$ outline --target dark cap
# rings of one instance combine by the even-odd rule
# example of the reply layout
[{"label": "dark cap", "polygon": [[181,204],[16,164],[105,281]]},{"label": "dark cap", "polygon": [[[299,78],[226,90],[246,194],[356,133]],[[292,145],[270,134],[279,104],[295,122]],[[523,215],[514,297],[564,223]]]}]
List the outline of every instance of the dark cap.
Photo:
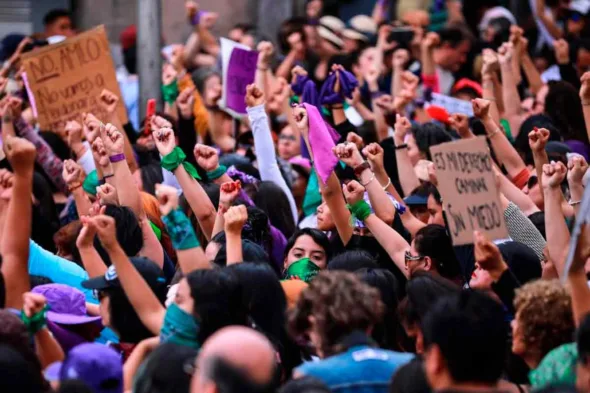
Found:
[{"label": "dark cap", "polygon": [[[161,293],[166,291],[166,286],[167,284],[165,276],[161,268],[156,263],[145,257],[129,257],[131,262],[142,277],[146,281],[148,285],[156,295],[160,295]],[[114,265],[111,265],[103,277],[96,277],[82,282],[82,286],[87,289],[99,290],[103,290],[111,288],[120,288],[121,285]]]},{"label": "dark cap", "polygon": [[13,55],[21,41],[27,36],[17,33],[13,33],[5,36],[0,42],[0,61],[5,61],[9,59]]},{"label": "dark cap", "polygon": [[428,196],[420,195],[418,194],[414,194],[409,196],[404,199],[404,203],[408,206],[414,206],[427,205],[428,201]]}]

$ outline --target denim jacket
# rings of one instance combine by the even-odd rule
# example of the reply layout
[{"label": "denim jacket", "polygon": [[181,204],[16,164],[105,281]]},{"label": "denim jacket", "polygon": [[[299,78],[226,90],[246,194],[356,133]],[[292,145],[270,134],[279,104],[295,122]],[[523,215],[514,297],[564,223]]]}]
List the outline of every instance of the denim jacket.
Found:
[{"label": "denim jacket", "polygon": [[321,379],[334,393],[387,393],[391,378],[398,368],[411,361],[415,355],[407,353],[400,353],[373,347],[367,338],[364,343],[359,342],[355,345],[351,346],[344,352],[316,362],[306,362],[295,370],[299,373]]}]

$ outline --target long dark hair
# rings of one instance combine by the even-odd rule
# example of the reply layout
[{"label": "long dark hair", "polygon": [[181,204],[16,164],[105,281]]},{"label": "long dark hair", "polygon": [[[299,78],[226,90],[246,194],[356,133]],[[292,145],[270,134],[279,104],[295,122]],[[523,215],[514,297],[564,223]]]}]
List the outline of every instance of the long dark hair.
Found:
[{"label": "long dark hair", "polygon": [[549,91],[545,100],[545,111],[560,132],[564,140],[577,140],[589,144],[583,113],[581,100],[577,91],[570,83],[562,81],[551,81],[548,83]]},{"label": "long dark hair", "polygon": [[248,317],[247,312],[242,303],[242,287],[236,275],[228,269],[219,269],[217,270],[197,270],[189,273],[186,277],[194,303],[193,315],[199,321],[200,325],[198,336],[198,342],[202,345],[206,340],[210,336],[218,330],[224,327],[232,325],[237,325],[248,326]]},{"label": "long dark hair", "polygon": [[265,263],[243,263],[231,266],[227,269],[233,270],[239,279],[243,290],[243,302],[256,326],[274,345],[280,355],[284,376],[289,378],[293,369],[302,362],[300,349],[288,335],[286,329],[286,314],[287,304],[285,294],[273,269]]},{"label": "long dark hair", "polygon": [[[121,342],[126,343],[131,343],[135,344],[147,338],[153,337],[153,333],[145,327],[134,308],[131,304],[127,296],[122,288],[114,287],[104,290],[105,294],[109,297],[109,307],[110,323],[113,329],[118,335]],[[164,299],[160,299],[163,305]]]},{"label": "long dark hair", "polygon": [[274,183],[269,181],[264,181],[259,183],[257,192],[253,199],[254,204],[264,211],[268,216],[272,225],[282,232],[286,238],[292,236],[296,229],[296,224],[294,221],[289,201],[283,190]]},{"label": "long dark hair", "polygon": [[407,350],[410,346],[408,337],[406,335],[397,315],[397,310],[399,302],[398,297],[398,293],[400,292],[398,280],[390,271],[383,269],[363,268],[354,273],[364,282],[374,288],[379,290],[385,308],[382,320],[374,326],[372,333],[372,338],[378,343],[381,348],[399,351]]}]

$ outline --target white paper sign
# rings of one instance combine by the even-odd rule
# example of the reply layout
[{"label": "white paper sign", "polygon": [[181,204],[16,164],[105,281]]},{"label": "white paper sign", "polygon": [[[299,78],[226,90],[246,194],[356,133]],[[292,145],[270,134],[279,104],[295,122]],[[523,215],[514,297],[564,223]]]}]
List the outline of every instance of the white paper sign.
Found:
[{"label": "white paper sign", "polygon": [[448,114],[453,114],[457,113],[466,115],[470,117],[474,116],[473,110],[471,102],[465,101],[441,94],[437,93],[432,93],[431,101],[428,104],[442,107],[447,110]]}]

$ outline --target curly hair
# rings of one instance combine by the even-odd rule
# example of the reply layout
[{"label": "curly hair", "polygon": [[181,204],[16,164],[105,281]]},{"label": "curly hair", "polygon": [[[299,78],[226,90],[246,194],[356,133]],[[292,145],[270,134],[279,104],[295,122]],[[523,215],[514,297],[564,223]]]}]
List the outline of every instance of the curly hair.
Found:
[{"label": "curly hair", "polygon": [[542,359],[551,350],[561,345],[572,341],[575,328],[573,320],[571,298],[566,289],[556,280],[536,280],[525,285],[516,291],[516,296],[514,302],[519,328],[522,332],[523,341],[529,353]]},{"label": "curly hair", "polygon": [[351,273],[339,271],[324,271],[314,278],[307,289],[303,291],[296,305],[289,315],[289,330],[293,336],[300,337],[308,333],[312,327],[310,323],[310,316],[315,319],[313,329],[320,339],[319,350],[325,358],[343,350],[339,344],[344,337],[355,331],[367,331],[380,321],[385,310],[378,290],[362,282],[358,277]]}]

